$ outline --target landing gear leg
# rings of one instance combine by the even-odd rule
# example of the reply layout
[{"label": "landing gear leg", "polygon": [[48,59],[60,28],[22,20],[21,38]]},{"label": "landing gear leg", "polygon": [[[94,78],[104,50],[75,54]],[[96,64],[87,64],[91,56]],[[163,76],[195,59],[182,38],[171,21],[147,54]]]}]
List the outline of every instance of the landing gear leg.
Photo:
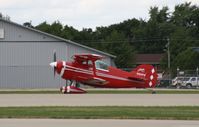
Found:
[{"label": "landing gear leg", "polygon": [[76,86],[76,81],[72,80],[68,80],[70,81],[69,85],[68,83],[66,87],[67,89],[66,88],[67,91],[65,92],[70,93],[71,86],[77,87]]},{"label": "landing gear leg", "polygon": [[64,87],[63,85],[60,89],[61,92],[64,93],[69,93],[70,91],[70,87],[72,83],[72,81],[70,80],[66,80],[66,83]]},{"label": "landing gear leg", "polygon": [[66,85],[60,88],[60,90],[62,93],[66,93],[70,94],[68,93],[72,94],[76,93],[76,94],[80,93],[78,94],[82,93],[86,93],[86,91],[84,91],[84,90],[77,87],[77,82],[74,80],[66,80]]},{"label": "landing gear leg", "polygon": [[76,86],[77,82],[74,80],[73,80],[71,84],[71,86],[77,87]]},{"label": "landing gear leg", "polygon": [[66,80],[66,93],[70,93],[70,87],[72,83],[72,81],[70,80]]}]

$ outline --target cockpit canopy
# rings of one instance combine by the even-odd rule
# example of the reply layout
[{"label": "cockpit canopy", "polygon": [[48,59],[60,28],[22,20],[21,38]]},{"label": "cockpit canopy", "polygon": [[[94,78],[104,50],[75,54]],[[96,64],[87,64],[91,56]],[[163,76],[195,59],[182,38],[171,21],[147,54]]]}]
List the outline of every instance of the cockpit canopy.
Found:
[{"label": "cockpit canopy", "polygon": [[93,64],[95,64],[96,69],[101,70],[105,70],[107,71],[109,66],[104,62],[100,60],[104,58],[104,57],[99,55],[93,54],[82,54],[80,55],[74,55],[73,58],[74,59],[74,63],[76,63],[82,66],[93,67]]},{"label": "cockpit canopy", "polygon": [[99,60],[95,61],[96,70],[97,69],[104,70],[108,70],[108,65],[104,62],[100,60]]}]

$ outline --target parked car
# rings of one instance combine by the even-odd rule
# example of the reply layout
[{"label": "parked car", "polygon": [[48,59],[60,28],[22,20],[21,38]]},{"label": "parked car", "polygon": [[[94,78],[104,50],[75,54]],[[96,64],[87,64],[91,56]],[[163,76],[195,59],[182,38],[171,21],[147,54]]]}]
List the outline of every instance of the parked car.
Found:
[{"label": "parked car", "polygon": [[172,80],[172,84],[171,84],[173,87],[180,88],[183,82],[183,79],[186,77],[176,77]]},{"label": "parked car", "polygon": [[187,87],[187,88],[198,87],[199,83],[199,77],[189,77],[188,79],[183,81],[182,86]]},{"label": "parked car", "polygon": [[197,87],[199,84],[199,76],[198,78],[196,77],[177,77],[173,79],[172,82],[172,86],[176,87],[177,88],[185,87],[188,88]]}]

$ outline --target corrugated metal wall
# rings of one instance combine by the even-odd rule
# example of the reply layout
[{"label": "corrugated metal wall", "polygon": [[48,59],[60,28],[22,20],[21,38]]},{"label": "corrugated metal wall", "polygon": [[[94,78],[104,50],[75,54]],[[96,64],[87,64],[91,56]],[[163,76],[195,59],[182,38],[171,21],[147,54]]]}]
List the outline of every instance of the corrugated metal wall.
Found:
[{"label": "corrugated metal wall", "polygon": [[57,57],[63,60],[67,59],[66,58],[66,44],[63,42],[56,43],[50,42],[51,43],[41,42],[1,42],[0,45],[0,84],[1,88],[54,88],[62,85],[66,82],[60,78],[58,78],[54,79],[53,75],[53,71],[51,67],[50,68],[49,63],[53,61],[53,50],[56,49],[57,55]]},{"label": "corrugated metal wall", "polygon": [[[54,79],[53,73],[53,69],[48,64],[53,61],[53,50],[56,50],[57,58],[61,60],[71,60],[71,56],[77,53],[98,53],[94,51],[65,42],[61,42],[61,41],[52,37],[36,32],[30,30],[13,24],[5,22],[0,20],[0,28],[3,28],[5,32],[5,38],[0,40],[0,88],[57,88],[65,84],[65,80],[61,79],[58,74]],[[109,64],[111,64],[111,60],[108,56],[105,61]]]}]

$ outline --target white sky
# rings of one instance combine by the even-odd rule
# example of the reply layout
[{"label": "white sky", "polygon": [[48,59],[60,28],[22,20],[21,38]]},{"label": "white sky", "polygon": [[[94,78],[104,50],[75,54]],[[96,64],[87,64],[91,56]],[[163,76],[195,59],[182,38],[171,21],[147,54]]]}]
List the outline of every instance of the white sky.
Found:
[{"label": "white sky", "polygon": [[160,8],[163,6],[168,6],[171,12],[173,10],[175,5],[182,3],[186,1],[195,4],[199,5],[199,0],[0,0],[0,11],[5,15],[9,15],[11,18],[11,20],[20,24],[31,20],[33,25],[37,25],[45,21],[51,23],[58,20],[65,25],[73,26],[75,28],[79,30],[83,28],[91,28],[95,29],[96,26],[107,26],[112,24],[121,22],[128,19],[135,18],[141,18],[147,20],[149,16],[148,13],[150,6],[157,6]]}]

